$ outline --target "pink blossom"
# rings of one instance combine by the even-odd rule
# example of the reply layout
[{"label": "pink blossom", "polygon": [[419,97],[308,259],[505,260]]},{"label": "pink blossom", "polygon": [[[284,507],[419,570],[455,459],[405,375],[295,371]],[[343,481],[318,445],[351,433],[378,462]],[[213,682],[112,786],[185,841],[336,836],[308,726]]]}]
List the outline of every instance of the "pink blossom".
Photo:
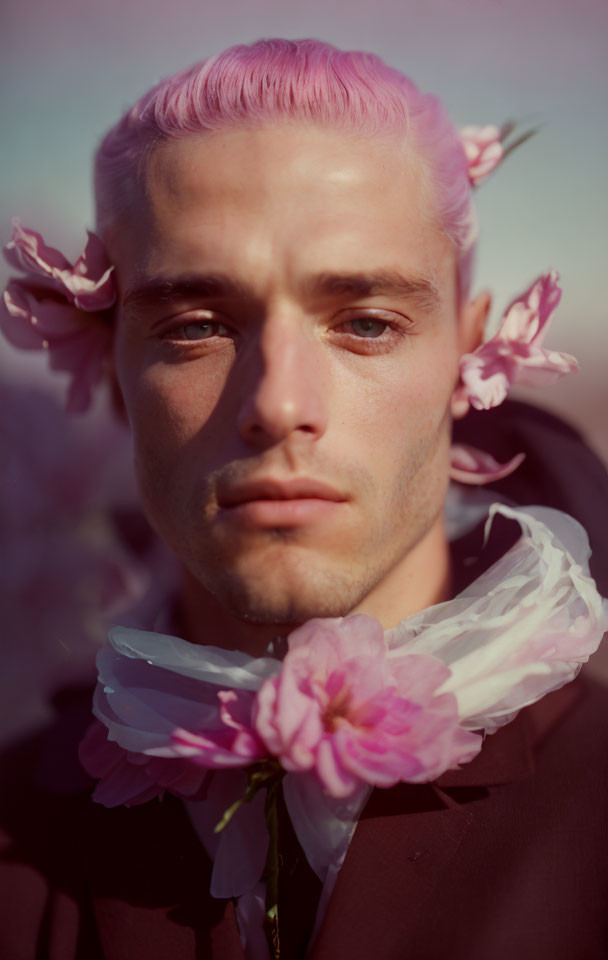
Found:
[{"label": "pink blossom", "polygon": [[475,186],[498,166],[504,155],[504,150],[502,144],[502,132],[500,128],[494,125],[480,126],[469,125],[460,130],[460,135],[468,163],[469,177],[471,184]]},{"label": "pink blossom", "polygon": [[67,405],[69,412],[83,412],[90,404],[93,387],[102,379],[106,359],[111,351],[112,335],[110,308],[115,301],[115,284],[102,243],[94,234],[90,234],[86,249],[73,266],[59,251],[46,246],[38,233],[22,227],[18,220],[13,220],[13,237],[4,250],[9,264],[27,272],[30,276],[11,280],[5,289],[0,314],[0,327],[9,341],[19,349],[48,350],[51,369],[66,371],[71,374]]},{"label": "pink blossom", "polygon": [[86,772],[92,777],[100,781],[93,795],[94,800],[110,808],[123,804],[127,806],[139,805],[157,797],[162,798],[166,790],[182,798],[196,799],[201,795],[206,775],[206,770],[185,760],[161,758],[127,751],[108,739],[108,730],[96,719],[88,730],[79,747],[79,758]]},{"label": "pink blossom", "polygon": [[[178,796],[193,798],[201,791],[207,770],[246,767],[258,760],[268,758],[268,753],[250,723],[255,692],[240,690],[224,690],[217,693],[220,704],[219,711],[211,711],[211,719],[204,729],[194,730],[176,726],[157,738],[157,743],[144,749],[123,745],[128,742],[137,743],[138,735],[115,726],[112,741],[108,737],[108,729],[97,720],[89,729],[80,746],[80,760],[88,774],[100,780],[94,796],[95,800],[108,806],[141,804],[168,791]],[[138,715],[137,699],[130,698],[129,713],[136,724],[153,713],[150,709]],[[201,713],[210,716],[206,703],[216,695],[207,689],[201,698]],[[123,744],[113,740],[116,735],[123,736]],[[178,693],[173,693],[173,704],[179,701]]]},{"label": "pink blossom", "polygon": [[289,650],[279,676],[265,681],[258,693],[253,724],[271,754],[277,757],[286,771],[314,771],[328,794],[337,797],[349,796],[362,782],[388,788],[402,779],[413,783],[431,781],[448,768],[471,759],[481,747],[481,737],[464,732],[459,725],[456,699],[435,693],[450,674],[437,658],[421,655],[388,656],[381,624],[372,618],[356,614],[343,620],[311,620],[289,636]]},{"label": "pink blossom", "polygon": [[81,310],[94,312],[106,310],[114,304],[116,294],[112,273],[115,268],[109,263],[102,241],[94,234],[88,231],[88,240],[85,250],[73,265],[57,250],[46,245],[41,235],[35,231],[24,228],[18,218],[13,218],[13,234],[5,249],[5,257],[9,264],[38,278],[38,285],[54,290]]},{"label": "pink blossom", "polygon": [[4,310],[0,310],[0,328],[10,343],[21,349],[48,351],[51,369],[66,371],[72,375],[68,391],[67,408],[70,412],[82,412],[89,407],[94,386],[102,379],[107,358],[111,350],[112,330],[103,313],[88,314],[64,301],[51,299],[52,294],[42,293],[41,299],[29,289],[26,281],[11,280],[4,291],[3,300]]},{"label": "pink blossom", "polygon": [[525,454],[519,453],[507,462],[502,464],[495,460],[490,454],[467,445],[453,444],[450,453],[450,478],[461,483],[479,485],[502,479],[515,471],[525,458]]},{"label": "pink blossom", "polygon": [[513,301],[507,309],[496,335],[473,352],[462,356],[460,362],[460,385],[456,393],[458,399],[467,399],[475,409],[489,409],[502,403],[513,384],[542,387],[578,369],[578,362],[569,354],[544,349],[542,343],[548,331],[551,314],[558,304],[561,296],[557,273],[552,270],[538,278],[525,293]]},{"label": "pink blossom", "polygon": [[220,719],[224,728],[198,733],[183,729],[176,729],[172,736],[174,751],[179,756],[186,757],[198,765],[209,768],[220,768],[245,766],[268,756],[263,744],[251,725],[252,708],[255,694],[249,691],[238,690],[222,690],[217,693],[220,701]]}]

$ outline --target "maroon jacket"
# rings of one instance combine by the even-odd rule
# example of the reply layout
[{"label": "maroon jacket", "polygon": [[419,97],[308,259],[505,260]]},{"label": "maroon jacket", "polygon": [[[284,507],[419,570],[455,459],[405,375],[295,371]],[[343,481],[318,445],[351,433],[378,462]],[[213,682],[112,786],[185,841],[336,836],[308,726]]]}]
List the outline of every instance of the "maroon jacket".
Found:
[{"label": "maroon jacket", "polygon": [[[487,739],[477,759],[429,785],[405,785],[373,793],[356,830],[317,939],[309,951],[310,960],[545,960],[597,960],[608,957],[608,712],[606,688],[582,678],[520,713],[515,721]],[[75,694],[59,697],[56,725],[5,754],[0,824],[3,842],[0,866],[0,956],[5,960],[243,960],[232,901],[214,901],[208,894],[211,866],[179,801],[171,797],[135,808],[108,810],[89,801],[90,785],[77,764],[76,745],[89,719],[89,698]],[[573,431],[546,415],[515,403],[479,421],[491,437],[459,437],[506,459],[522,448],[531,452],[526,467],[506,492],[521,502],[545,502],[581,518],[595,541],[594,575],[606,594],[608,533],[603,530],[608,482],[602,468]],[[319,887],[283,819],[284,863],[281,898],[284,960],[303,956]],[[479,550],[479,530],[456,548],[468,557]],[[470,579],[495,557],[483,554],[479,564],[465,570]],[[585,486],[579,492],[562,481],[569,472]],[[527,490],[535,479],[546,494],[540,498]],[[503,549],[512,534],[505,526]]]}]

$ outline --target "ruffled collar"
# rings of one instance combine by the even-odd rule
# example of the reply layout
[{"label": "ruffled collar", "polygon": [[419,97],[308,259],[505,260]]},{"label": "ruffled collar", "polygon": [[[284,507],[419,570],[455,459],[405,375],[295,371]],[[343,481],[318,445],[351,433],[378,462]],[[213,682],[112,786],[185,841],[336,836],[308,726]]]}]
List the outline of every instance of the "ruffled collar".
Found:
[{"label": "ruffled collar", "polygon": [[[221,814],[244,790],[243,757],[253,760],[259,744],[270,745],[288,771],[282,782],[285,802],[297,836],[311,866],[325,884],[323,898],[327,901],[375,779],[359,779],[354,790],[333,796],[316,766],[299,767],[285,746],[273,699],[284,668],[271,657],[254,659],[242,653],[193,644],[167,635],[116,627],[98,657],[99,678],[93,708],[99,723],[88,732],[80,752],[87,771],[101,780],[93,798],[109,806],[140,803],[169,791],[186,799],[192,820],[214,862],[211,895],[255,898],[266,855],[262,793],[243,806],[219,836],[211,829]],[[596,649],[608,624],[608,604],[600,597],[588,572],[589,545],[584,529],[574,520],[561,512],[537,506],[517,510],[497,503],[490,507],[485,538],[496,513],[519,524],[523,535],[502,557],[453,599],[415,614],[383,635],[390,677],[410,673],[418,658],[438,660],[443,671],[429,698],[455,704],[458,730],[444,740],[445,766],[432,751],[422,751],[413,759],[428,763],[427,775],[413,764],[409,783],[435,780],[451,768],[474,757],[474,731],[492,732],[512,719],[517,711],[572,680],[582,665]],[[272,704],[258,705],[257,721],[245,722],[247,712],[263,687]],[[325,621],[312,621],[303,628],[309,642]],[[356,617],[328,622],[345,630]],[[208,778],[209,767],[234,767]],[[290,644],[290,651],[308,648],[303,641]],[[232,739],[220,736],[231,725]],[[229,761],[242,750],[239,764]],[[218,702],[218,690],[229,694]]]}]

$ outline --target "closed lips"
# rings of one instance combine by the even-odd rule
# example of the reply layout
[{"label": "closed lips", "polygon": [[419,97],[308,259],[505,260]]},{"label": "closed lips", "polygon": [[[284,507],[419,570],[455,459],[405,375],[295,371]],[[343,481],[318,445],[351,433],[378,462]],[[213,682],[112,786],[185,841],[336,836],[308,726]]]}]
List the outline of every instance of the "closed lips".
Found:
[{"label": "closed lips", "polygon": [[232,507],[252,501],[268,500],[318,499],[339,502],[348,499],[329,485],[310,479],[297,478],[292,480],[282,481],[264,479],[237,485],[219,494],[218,501],[220,507]]}]

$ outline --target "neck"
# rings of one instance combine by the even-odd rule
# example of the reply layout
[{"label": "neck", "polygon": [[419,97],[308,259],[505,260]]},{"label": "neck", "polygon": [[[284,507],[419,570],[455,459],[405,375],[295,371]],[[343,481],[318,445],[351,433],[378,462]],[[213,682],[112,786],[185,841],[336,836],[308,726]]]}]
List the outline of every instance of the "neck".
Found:
[{"label": "neck", "polygon": [[[433,525],[416,545],[388,571],[382,579],[349,613],[365,613],[378,619],[385,629],[389,629],[416,612],[449,599],[452,594],[452,574],[449,544],[446,539],[442,513]],[[219,602],[184,568],[177,613],[180,636],[194,643],[209,644],[226,649],[237,649],[256,657],[264,654],[270,642],[293,631],[300,624],[256,624],[236,617],[218,603]]]},{"label": "neck", "polygon": [[374,617],[381,622],[385,630],[395,626],[407,617],[437,603],[450,599],[452,595],[452,569],[450,548],[445,533],[443,513],[440,513],[433,525],[420,541],[394,566],[376,586],[351,612],[364,613]]}]

